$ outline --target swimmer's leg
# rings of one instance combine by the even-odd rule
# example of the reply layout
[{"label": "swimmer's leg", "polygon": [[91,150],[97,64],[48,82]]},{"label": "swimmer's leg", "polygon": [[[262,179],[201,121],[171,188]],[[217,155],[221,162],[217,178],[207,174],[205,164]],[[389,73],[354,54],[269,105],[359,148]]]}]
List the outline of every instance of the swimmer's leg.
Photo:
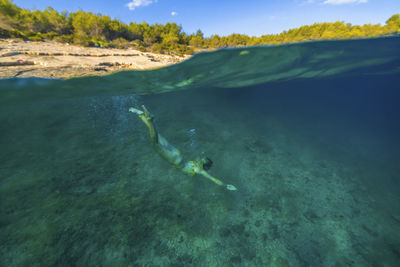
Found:
[{"label": "swimmer's leg", "polygon": [[143,104],[143,111],[134,108],[130,108],[129,111],[134,113],[138,115],[141,120],[146,124],[149,130],[151,142],[153,147],[155,151],[170,163],[176,167],[181,168],[181,163],[182,165],[183,160],[182,156],[179,150],[172,145],[162,136],[158,132],[153,121],[154,118],[146,108]]},{"label": "swimmer's leg", "polygon": [[159,144],[158,143],[158,133],[154,124],[153,121],[154,116],[150,114],[150,113],[146,108],[144,105],[142,105],[143,111],[133,108],[134,107],[129,108],[129,111],[138,115],[141,120],[145,123],[149,130],[151,141],[153,145]]}]

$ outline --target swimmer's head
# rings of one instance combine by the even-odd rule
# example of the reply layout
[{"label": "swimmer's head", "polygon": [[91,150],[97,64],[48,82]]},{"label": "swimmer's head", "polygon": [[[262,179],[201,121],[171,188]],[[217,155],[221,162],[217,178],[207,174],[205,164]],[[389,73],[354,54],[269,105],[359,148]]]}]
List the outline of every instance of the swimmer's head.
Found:
[{"label": "swimmer's head", "polygon": [[201,162],[199,162],[203,168],[203,169],[207,171],[208,170],[211,168],[213,163],[211,159],[207,157],[204,157],[199,160]]}]

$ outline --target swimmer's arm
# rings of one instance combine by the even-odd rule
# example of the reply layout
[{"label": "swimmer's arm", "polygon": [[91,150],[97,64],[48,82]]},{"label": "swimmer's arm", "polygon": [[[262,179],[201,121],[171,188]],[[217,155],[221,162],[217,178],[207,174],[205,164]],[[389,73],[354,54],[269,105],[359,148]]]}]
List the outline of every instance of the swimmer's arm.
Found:
[{"label": "swimmer's arm", "polygon": [[208,179],[209,179],[219,186],[223,186],[227,189],[231,191],[236,191],[237,189],[235,186],[228,184],[223,183],[222,181],[216,178],[211,175],[206,171],[203,168],[198,162],[194,161],[191,161],[187,162],[185,167],[182,170],[187,173],[192,175],[197,174],[199,174]]},{"label": "swimmer's arm", "polygon": [[210,175],[207,171],[203,170],[202,170],[198,173],[205,177],[209,179],[218,185],[223,186],[227,187],[225,188],[232,191],[236,191],[238,189],[234,186],[229,184],[225,184],[220,180]]}]

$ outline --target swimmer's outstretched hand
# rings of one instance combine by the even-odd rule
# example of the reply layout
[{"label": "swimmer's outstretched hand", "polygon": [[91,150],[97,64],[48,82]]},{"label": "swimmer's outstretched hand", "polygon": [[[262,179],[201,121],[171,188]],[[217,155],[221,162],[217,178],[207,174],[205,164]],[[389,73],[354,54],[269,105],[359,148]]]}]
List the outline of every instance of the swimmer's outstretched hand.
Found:
[{"label": "swimmer's outstretched hand", "polygon": [[236,191],[238,189],[234,186],[229,184],[226,185],[227,190],[234,191]]}]

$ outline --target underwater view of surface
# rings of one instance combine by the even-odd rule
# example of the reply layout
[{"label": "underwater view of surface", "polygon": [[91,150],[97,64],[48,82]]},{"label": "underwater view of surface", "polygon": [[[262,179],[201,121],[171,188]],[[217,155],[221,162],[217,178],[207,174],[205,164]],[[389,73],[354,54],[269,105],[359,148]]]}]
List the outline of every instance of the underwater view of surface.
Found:
[{"label": "underwater view of surface", "polygon": [[[126,71],[102,77],[89,77],[66,80],[26,79],[0,80],[0,266],[400,266],[400,38],[389,38],[305,43],[279,46],[229,49],[197,54],[186,62],[153,71]],[[160,134],[181,151],[187,161],[205,155],[214,162],[208,172],[224,182],[235,186],[238,191],[230,191],[199,175],[191,176],[172,166],[153,150],[146,125],[134,114],[128,111],[130,107],[140,109],[144,104],[152,114]]]}]

